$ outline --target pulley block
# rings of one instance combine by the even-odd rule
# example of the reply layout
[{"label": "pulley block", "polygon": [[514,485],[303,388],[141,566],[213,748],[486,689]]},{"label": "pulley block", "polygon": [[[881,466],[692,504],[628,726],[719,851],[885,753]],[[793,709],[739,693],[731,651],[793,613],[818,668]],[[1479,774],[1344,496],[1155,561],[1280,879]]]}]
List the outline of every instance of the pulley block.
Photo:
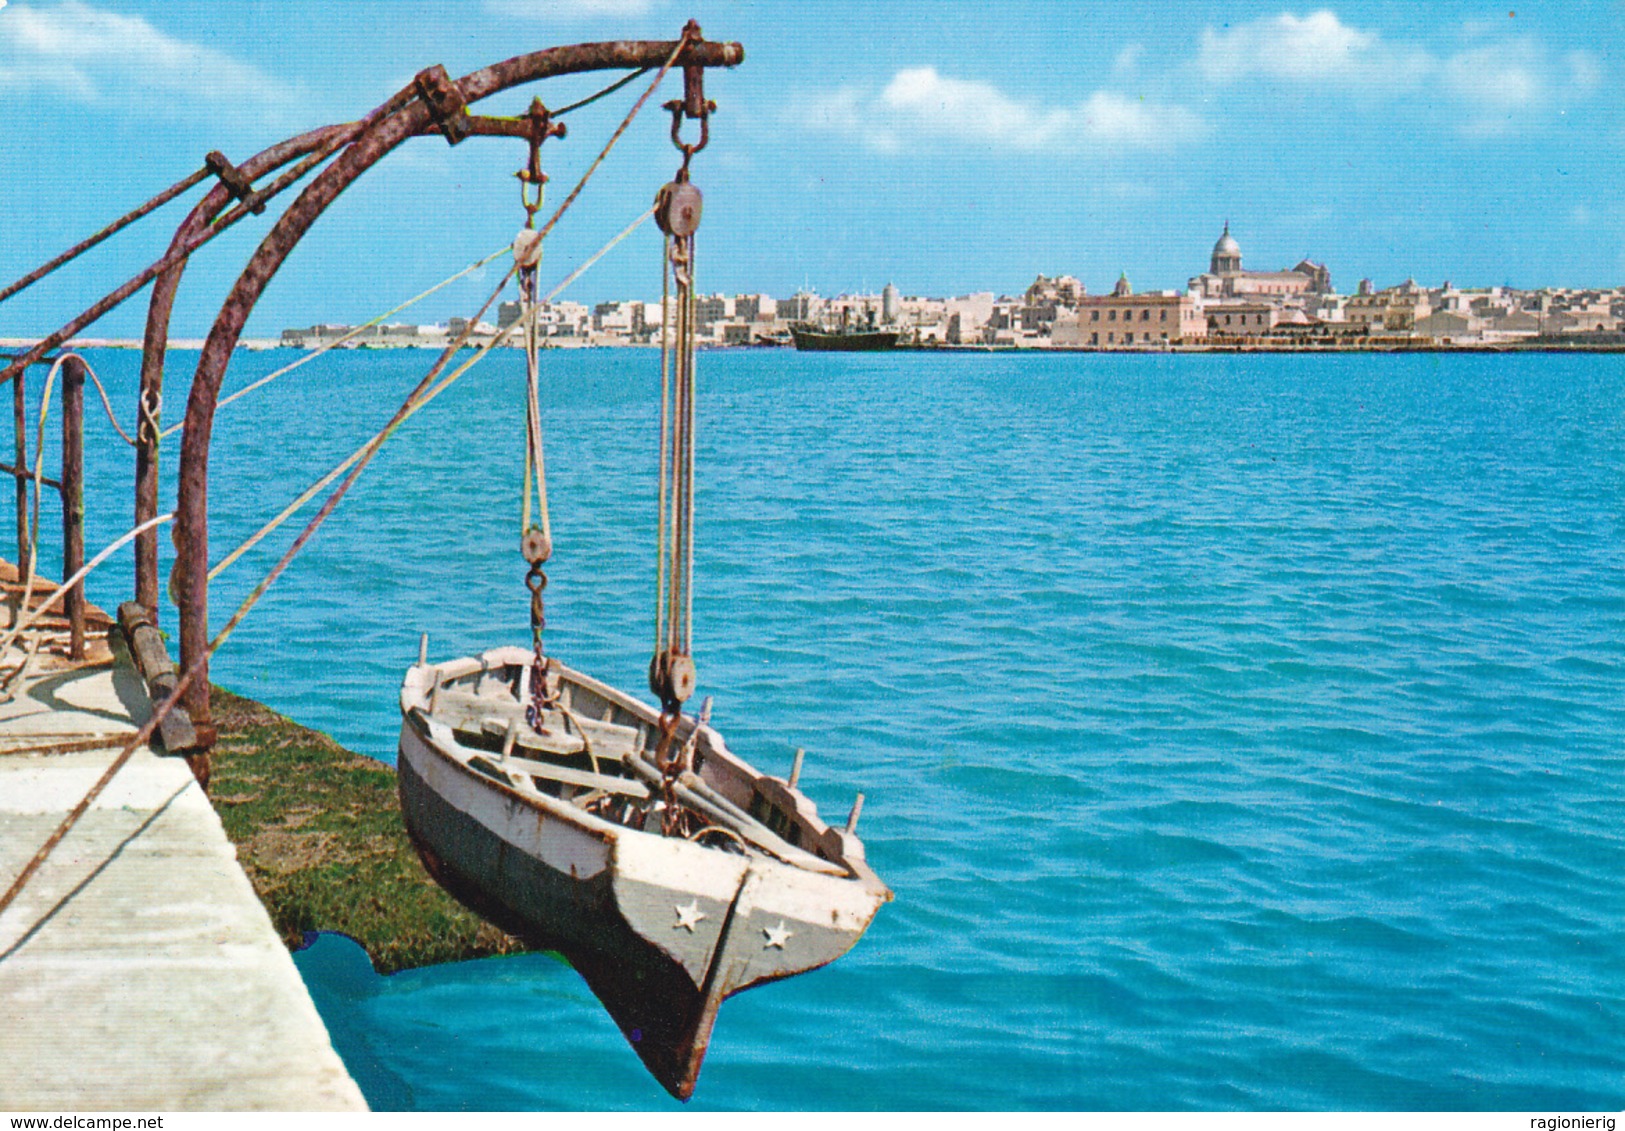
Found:
[{"label": "pulley block", "polygon": [[655,205],[655,219],[662,232],[670,236],[680,238],[692,235],[700,224],[703,202],[702,194],[694,185],[686,180],[677,180],[664,185],[657,194]]},{"label": "pulley block", "polygon": [[654,655],[650,663],[649,679],[651,691],[659,698],[662,704],[682,703],[692,696],[697,682],[696,668],[691,656],[673,649],[667,649]]}]

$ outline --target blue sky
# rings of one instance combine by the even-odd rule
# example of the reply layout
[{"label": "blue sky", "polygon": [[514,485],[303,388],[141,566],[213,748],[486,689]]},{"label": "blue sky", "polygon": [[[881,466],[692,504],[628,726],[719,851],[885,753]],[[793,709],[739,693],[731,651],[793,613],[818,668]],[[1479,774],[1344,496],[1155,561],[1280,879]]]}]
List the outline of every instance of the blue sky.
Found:
[{"label": "blue sky", "polygon": [[[1097,293],[1125,270],[1138,288],[1177,287],[1201,268],[1226,218],[1252,268],[1278,269],[1306,256],[1328,263],[1340,291],[1360,280],[1530,286],[1625,284],[1625,118],[1620,55],[1625,9],[1619,2],[1435,3],[982,2],[791,3],[649,0],[209,0],[12,0],[0,9],[0,90],[8,108],[0,202],[0,272],[8,281],[192,169],[215,147],[236,161],[292,133],[361,115],[432,62],[456,75],[540,47],[591,40],[672,37],[691,14],[711,37],[744,42],[746,64],[709,82],[720,108],[693,175],[707,196],[698,275],[702,290],[790,292],[805,283],[826,294],[894,281],[907,293],[1019,292],[1037,273],[1077,275]],[[263,298],[249,331],[367,318],[507,241],[522,218],[512,174],[524,155],[516,141],[413,140],[361,181],[315,228]],[[647,111],[552,242],[543,274],[560,276],[634,216],[676,168],[664,114]],[[45,331],[158,254],[183,213],[172,207],[61,275],[0,307],[0,335]],[[252,219],[199,255],[177,309],[176,332],[199,336],[271,218]],[[568,293],[581,301],[659,295],[658,237],[650,230],[625,243]],[[631,89],[571,118],[571,135],[546,154],[558,200],[632,101]],[[481,106],[488,113],[518,113],[534,92],[556,107],[604,81],[577,77],[506,94]],[[463,312],[483,291],[477,280],[443,292],[411,317],[426,322]],[[138,334],[144,301],[102,323],[105,334]]]}]

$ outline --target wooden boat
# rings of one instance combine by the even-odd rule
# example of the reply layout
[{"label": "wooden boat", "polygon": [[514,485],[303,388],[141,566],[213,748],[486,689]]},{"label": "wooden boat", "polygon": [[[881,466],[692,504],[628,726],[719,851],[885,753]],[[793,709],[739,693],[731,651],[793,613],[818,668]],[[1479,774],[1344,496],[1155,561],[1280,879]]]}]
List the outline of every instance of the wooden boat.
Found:
[{"label": "wooden boat", "polygon": [[[757,771],[731,753],[716,730],[684,715],[674,737],[687,745],[686,769],[668,790],[655,764],[659,715],[653,708],[550,659],[550,707],[534,729],[525,722],[533,668],[531,651],[509,647],[439,664],[420,662],[407,671],[402,688],[398,780],[405,822],[432,875],[473,909],[538,947],[557,950],[581,973],[650,1071],[673,1095],[686,1100],[693,1090],[721,1001],[738,991],[828,964],[851,948],[892,893],[868,866],[853,827],[830,827],[793,783]],[[674,805],[686,826],[667,836],[664,817]]]}]

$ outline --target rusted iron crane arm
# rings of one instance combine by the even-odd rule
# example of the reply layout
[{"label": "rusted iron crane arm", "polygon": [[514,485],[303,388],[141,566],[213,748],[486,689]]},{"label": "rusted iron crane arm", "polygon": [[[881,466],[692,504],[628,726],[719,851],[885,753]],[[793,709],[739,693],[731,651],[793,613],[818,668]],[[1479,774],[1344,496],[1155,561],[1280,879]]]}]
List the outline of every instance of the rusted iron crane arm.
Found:
[{"label": "rusted iron crane arm", "polygon": [[[405,139],[459,112],[461,108],[436,110],[420,97],[393,113],[380,116],[313,181],[272,227],[230,292],[205,342],[189,393],[182,447],[175,539],[177,552],[173,593],[180,607],[182,668],[205,664],[208,644],[207,603],[207,470],[213,418],[226,367],[251,310],[275,273],[313,223],[345,188]],[[712,43],[685,35],[685,41],[623,41],[559,47],[519,56],[472,73],[453,84],[464,107],[511,87],[549,77],[608,69],[632,69],[664,65],[669,59],[684,67],[734,66],[743,60],[743,48],[736,43]],[[195,720],[208,720],[208,680],[200,677],[189,689],[184,705]]]}]

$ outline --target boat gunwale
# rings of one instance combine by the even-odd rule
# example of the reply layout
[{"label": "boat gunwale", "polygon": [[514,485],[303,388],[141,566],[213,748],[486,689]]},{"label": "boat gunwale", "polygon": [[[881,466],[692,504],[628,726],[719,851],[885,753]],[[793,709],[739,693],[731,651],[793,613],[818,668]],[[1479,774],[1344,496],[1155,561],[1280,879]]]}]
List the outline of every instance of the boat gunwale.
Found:
[{"label": "boat gunwale", "polygon": [[[528,791],[479,770],[433,735],[429,722],[455,730],[429,714],[426,677],[438,670],[442,681],[486,673],[498,667],[529,665],[532,653],[516,646],[502,645],[475,656],[462,656],[444,662],[409,666],[400,693],[403,724],[410,725],[425,747],[445,762],[455,765],[469,779],[564,822],[577,825],[610,844],[625,834],[687,844],[710,851],[721,851],[683,838],[673,838],[610,821],[569,802],[537,790]],[[881,894],[883,901],[890,901],[894,893],[865,862],[861,839],[843,830],[836,835],[857,843],[856,855],[844,851],[838,861],[795,845],[787,845],[821,867],[790,860],[756,845],[752,850],[755,861],[834,880],[848,881]],[[707,724],[700,728],[709,748],[707,756],[725,760],[749,779],[769,779],[807,803],[808,813],[800,814],[820,840],[836,830],[818,817],[815,804],[798,790],[790,790],[787,782],[755,769],[728,749],[720,734]],[[561,663],[566,677],[644,720],[647,725],[658,725],[658,713],[631,696]],[[488,756],[489,752],[458,745],[471,756]]]}]

